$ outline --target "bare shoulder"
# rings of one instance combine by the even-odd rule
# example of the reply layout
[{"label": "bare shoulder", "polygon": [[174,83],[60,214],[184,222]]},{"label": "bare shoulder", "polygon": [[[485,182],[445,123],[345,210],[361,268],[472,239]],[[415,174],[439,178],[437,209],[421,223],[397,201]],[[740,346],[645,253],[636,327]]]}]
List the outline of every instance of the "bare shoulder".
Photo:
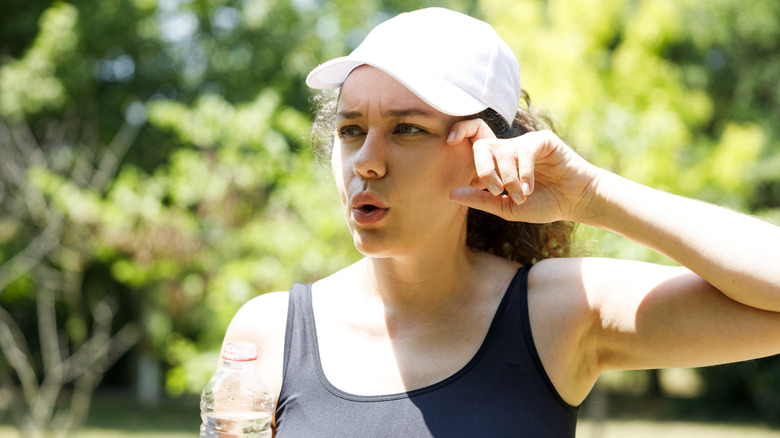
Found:
[{"label": "bare shoulder", "polygon": [[583,279],[583,273],[587,259],[571,258],[546,259],[535,264],[528,274],[528,301],[531,329],[535,345],[545,370],[560,396],[570,405],[579,405],[589,392],[598,375],[597,360],[592,334],[596,316],[587,295]]},{"label": "bare shoulder", "polygon": [[685,268],[677,266],[667,266],[638,261],[603,258],[559,258],[544,260],[536,264],[529,274],[529,303],[532,313],[536,311],[542,315],[538,319],[543,319],[549,323],[555,323],[557,319],[562,319],[570,330],[588,331],[595,325],[600,328],[605,308],[609,308],[645,298],[647,292],[663,282],[690,272]]},{"label": "bare shoulder", "polygon": [[552,286],[564,281],[570,281],[575,279],[580,275],[585,258],[549,258],[536,263],[529,272],[529,282],[542,283],[547,286]]},{"label": "bare shoulder", "polygon": [[535,265],[529,274],[529,288],[532,284],[539,287],[531,289],[538,292],[547,291],[557,291],[570,294],[581,293],[587,294],[590,302],[594,304],[594,300],[603,299],[605,294],[619,293],[623,294],[630,293],[632,288],[643,291],[655,284],[666,279],[690,272],[685,267],[661,265],[639,261],[604,258],[586,257],[588,258],[561,258],[544,260]]},{"label": "bare shoulder", "polygon": [[[541,312],[548,315],[566,312],[576,312],[585,310],[583,306],[587,304],[584,281],[587,259],[579,258],[554,258],[537,262],[529,272],[528,281],[528,287],[529,305],[534,311],[533,306],[542,306]],[[573,315],[565,315],[569,318]]]},{"label": "bare shoulder", "polygon": [[237,341],[247,341],[252,342],[258,347],[258,366],[265,382],[269,385],[277,402],[281,390],[283,375],[284,349],[289,292],[271,292],[256,297],[247,302],[237,311],[230,324],[225,335],[224,342]]},{"label": "bare shoulder", "polygon": [[528,283],[529,311],[534,341],[546,371],[561,396],[571,404],[579,404],[590,390],[603,366],[605,339],[613,339],[612,333],[633,333],[641,304],[647,301],[649,291],[659,290],[659,285],[673,283],[677,289],[701,289],[703,281],[685,268],[677,266],[667,266],[637,261],[602,258],[562,258],[541,261],[530,270]]},{"label": "bare shoulder", "polygon": [[261,350],[268,343],[275,343],[283,339],[286,326],[289,292],[269,292],[256,297],[247,302],[237,311],[230,324],[226,333],[225,341],[244,340],[255,342]]},{"label": "bare shoulder", "polygon": [[529,273],[528,282],[528,301],[532,320],[543,321],[547,324],[566,324],[569,331],[580,328],[572,324],[585,323],[590,311],[590,306],[584,282],[587,259],[579,258],[555,258],[541,261],[534,265]]}]

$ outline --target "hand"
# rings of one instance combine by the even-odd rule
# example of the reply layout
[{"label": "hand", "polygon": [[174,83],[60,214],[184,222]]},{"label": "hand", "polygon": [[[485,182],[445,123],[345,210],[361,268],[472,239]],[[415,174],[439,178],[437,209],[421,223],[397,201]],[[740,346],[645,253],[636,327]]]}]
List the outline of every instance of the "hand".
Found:
[{"label": "hand", "polygon": [[519,137],[507,139],[497,139],[485,122],[479,118],[455,123],[448,139],[448,144],[459,144],[465,141],[472,142],[474,154],[476,173],[470,187],[458,187],[451,192],[451,199],[463,205],[488,212],[508,220],[536,223],[546,223],[559,220],[577,220],[592,211],[595,197],[595,176],[598,170],[579,156],[551,131],[531,132]]}]

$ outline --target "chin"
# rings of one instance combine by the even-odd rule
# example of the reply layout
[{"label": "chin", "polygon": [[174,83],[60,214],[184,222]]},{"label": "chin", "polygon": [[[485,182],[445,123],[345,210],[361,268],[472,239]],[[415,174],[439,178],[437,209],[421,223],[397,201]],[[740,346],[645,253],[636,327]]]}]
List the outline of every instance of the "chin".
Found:
[{"label": "chin", "polygon": [[393,255],[393,251],[388,248],[384,246],[373,244],[369,244],[365,242],[356,239],[354,242],[355,249],[364,256],[374,258],[384,258],[389,257]]},{"label": "chin", "polygon": [[384,258],[402,255],[409,252],[412,249],[402,244],[397,240],[386,238],[375,235],[370,235],[373,233],[353,233],[353,240],[356,250],[366,257],[379,258]]}]

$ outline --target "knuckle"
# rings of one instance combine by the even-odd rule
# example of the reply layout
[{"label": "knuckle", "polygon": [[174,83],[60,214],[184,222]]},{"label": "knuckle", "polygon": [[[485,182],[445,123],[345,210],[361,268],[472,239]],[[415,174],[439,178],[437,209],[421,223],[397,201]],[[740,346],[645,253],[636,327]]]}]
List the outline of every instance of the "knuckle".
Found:
[{"label": "knuckle", "polygon": [[514,158],[517,154],[515,150],[513,148],[501,147],[495,151],[495,155],[497,159],[501,160],[514,159]]},{"label": "knuckle", "polygon": [[535,139],[537,144],[552,144],[560,141],[559,137],[552,131],[548,129],[533,132]]},{"label": "knuckle", "polygon": [[504,185],[507,186],[513,187],[518,186],[520,185],[520,181],[519,177],[513,175],[503,179]]},{"label": "knuckle", "polygon": [[486,150],[492,150],[494,145],[492,139],[488,138],[479,138],[474,141],[473,146],[474,148],[478,148]]},{"label": "knuckle", "polygon": [[477,171],[477,175],[480,179],[484,179],[493,177],[497,173],[492,169],[478,169]]},{"label": "knuckle", "polygon": [[517,164],[517,168],[522,171],[528,171],[534,168],[534,160],[530,159],[526,157],[518,157]]},{"label": "knuckle", "polygon": [[472,148],[476,150],[479,151],[485,151],[489,149],[489,145],[483,140],[481,139],[479,139],[475,141],[474,140]]}]

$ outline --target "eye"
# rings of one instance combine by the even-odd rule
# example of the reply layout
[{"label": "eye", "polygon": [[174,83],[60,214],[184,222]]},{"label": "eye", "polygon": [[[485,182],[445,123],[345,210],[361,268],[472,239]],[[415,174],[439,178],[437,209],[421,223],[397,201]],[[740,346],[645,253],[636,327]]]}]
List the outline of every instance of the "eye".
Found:
[{"label": "eye", "polygon": [[355,125],[346,125],[338,128],[337,133],[340,138],[351,138],[359,136],[364,134],[362,129]]},{"label": "eye", "polygon": [[411,124],[401,123],[396,127],[396,133],[403,135],[414,135],[419,134],[427,132],[419,127]]}]

